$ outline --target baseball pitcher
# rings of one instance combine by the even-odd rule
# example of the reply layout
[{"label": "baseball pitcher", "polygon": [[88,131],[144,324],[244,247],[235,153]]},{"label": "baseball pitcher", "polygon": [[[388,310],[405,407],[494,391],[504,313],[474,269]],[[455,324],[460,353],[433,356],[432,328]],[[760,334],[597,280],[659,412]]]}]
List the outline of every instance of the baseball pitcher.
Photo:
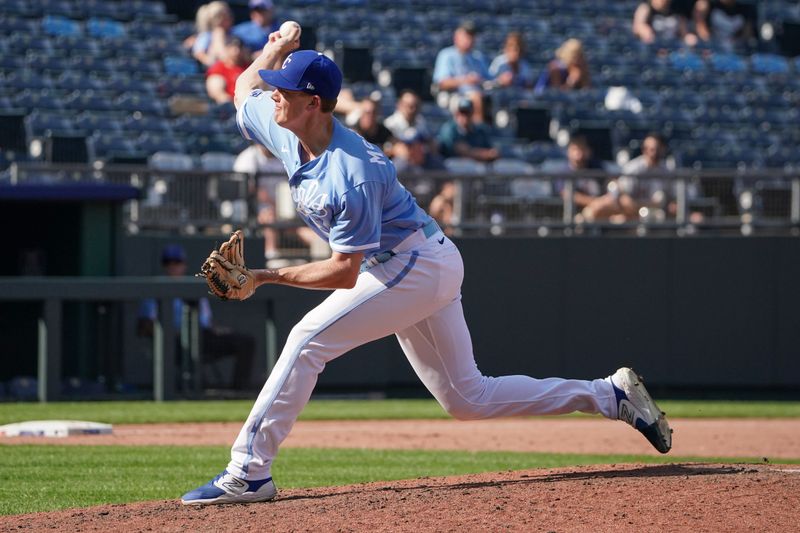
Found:
[{"label": "baseball pitcher", "polygon": [[293,328],[279,358],[232,447],[229,465],[214,480],[182,496],[183,504],[209,504],[255,502],[273,499],[277,490],[270,473],[274,457],[309,398],[326,363],[360,345],[394,333],[416,374],[447,412],[458,419],[555,414],[580,411],[623,420],[642,432],[659,451],[665,454],[671,447],[670,429],[665,418],[632,370],[623,367],[607,378],[588,381],[556,378],[538,379],[520,375],[497,377],[482,376],[474,360],[469,332],[462,310],[460,291],[464,270],[459,250],[397,180],[393,163],[375,146],[341,124],[332,114],[343,77],[336,63],[314,50],[297,51],[300,27],[271,34],[263,52],[237,81],[235,97],[238,125],[243,136],[266,146],[285,166],[296,207],[304,222],[331,245],[332,257],[322,261],[277,269],[248,269],[243,262],[243,235],[237,231],[201,268],[211,291],[224,299],[245,299],[264,284],[282,284],[308,289],[334,289],[333,293]]}]

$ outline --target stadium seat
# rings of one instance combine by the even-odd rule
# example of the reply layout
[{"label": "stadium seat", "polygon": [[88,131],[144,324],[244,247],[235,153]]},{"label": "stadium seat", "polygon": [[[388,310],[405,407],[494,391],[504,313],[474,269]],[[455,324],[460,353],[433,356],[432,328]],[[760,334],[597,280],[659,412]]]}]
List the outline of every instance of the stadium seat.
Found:
[{"label": "stadium seat", "polygon": [[152,132],[162,134],[171,133],[172,130],[170,122],[166,118],[154,116],[143,115],[139,113],[134,113],[126,118],[123,122],[121,126],[125,131],[138,132]]},{"label": "stadium seat", "polygon": [[736,54],[724,53],[716,53],[711,56],[710,62],[713,69],[720,72],[742,72],[747,70],[747,66],[744,60]]},{"label": "stadium seat", "polygon": [[445,159],[444,162],[445,168],[450,172],[454,174],[472,175],[485,174],[487,171],[487,167],[485,163],[479,162],[472,159],[459,157],[451,157]]},{"label": "stadium seat", "polygon": [[148,162],[149,166],[156,170],[175,170],[182,171],[194,169],[194,163],[191,156],[184,153],[180,153],[163,151],[157,151],[150,156]]},{"label": "stadium seat", "polygon": [[171,56],[164,58],[164,69],[166,74],[177,75],[193,75],[199,73],[199,64],[195,59],[188,57]]},{"label": "stadium seat", "polygon": [[113,113],[109,114],[98,112],[86,111],[76,116],[74,120],[75,127],[82,130],[90,133],[109,134],[121,133],[121,127],[122,119],[118,113]]},{"label": "stadium seat", "polygon": [[147,96],[136,93],[124,93],[115,100],[112,105],[112,109],[162,116],[166,115],[166,106],[162,100],[155,99]]},{"label": "stadium seat", "polygon": [[123,39],[126,35],[125,26],[121,23],[114,20],[99,18],[90,18],[87,22],[86,28],[89,35],[96,38],[113,39]]},{"label": "stadium seat", "polygon": [[82,34],[81,26],[77,21],[71,20],[62,16],[52,15],[47,15],[42,20],[42,28],[46,34],[57,36],[77,36]]},{"label": "stadium seat", "polygon": [[145,154],[152,154],[159,151],[164,151],[180,153],[185,151],[185,146],[177,139],[170,134],[160,134],[152,132],[144,132],[138,138],[133,140],[133,144],[137,150]]},{"label": "stadium seat", "polygon": [[109,2],[106,0],[84,0],[86,11],[94,17],[112,19],[119,21],[129,21],[131,18],[131,5],[127,2]]},{"label": "stadium seat", "polygon": [[786,58],[784,57],[772,54],[754,54],[751,58],[751,67],[754,72],[765,74],[781,74],[789,72],[789,64]]},{"label": "stadium seat", "polygon": [[200,165],[203,170],[228,172],[233,170],[233,166],[236,156],[230,153],[224,152],[207,152],[200,155]]},{"label": "stadium seat", "polygon": [[74,121],[68,115],[57,113],[39,111],[35,111],[25,118],[25,122],[28,139],[32,137],[43,136],[48,132],[66,133],[70,133],[76,129]]},{"label": "stadium seat", "polygon": [[491,163],[491,171],[498,174],[509,175],[529,175],[533,174],[535,169],[533,165],[524,160],[512,158],[500,158]]},{"label": "stadium seat", "polygon": [[670,53],[669,57],[672,67],[677,70],[686,71],[701,71],[705,69],[705,64],[700,56],[690,52],[680,51],[675,51]]}]

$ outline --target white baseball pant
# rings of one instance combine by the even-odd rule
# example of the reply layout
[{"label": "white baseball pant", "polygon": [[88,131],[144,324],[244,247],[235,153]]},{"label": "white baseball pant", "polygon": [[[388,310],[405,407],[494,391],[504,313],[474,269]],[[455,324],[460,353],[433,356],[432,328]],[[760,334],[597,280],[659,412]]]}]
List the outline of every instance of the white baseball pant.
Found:
[{"label": "white baseball pant", "polygon": [[481,374],[474,360],[469,332],[462,311],[460,289],[463,278],[463,263],[457,247],[439,231],[428,238],[419,229],[396,248],[397,255],[362,272],[354,288],[337,290],[304,317],[292,330],[276,365],[259,395],[232,448],[228,472],[243,479],[263,479],[270,476],[271,463],[299,414],[310,398],[319,374],[328,362],[358,346],[394,333],[414,370],[427,388],[448,413],[459,419],[475,419],[519,415],[561,414],[576,411],[599,414],[616,419],[616,403],[612,385],[601,379],[587,381],[556,378],[536,379],[526,376],[485,377]]}]

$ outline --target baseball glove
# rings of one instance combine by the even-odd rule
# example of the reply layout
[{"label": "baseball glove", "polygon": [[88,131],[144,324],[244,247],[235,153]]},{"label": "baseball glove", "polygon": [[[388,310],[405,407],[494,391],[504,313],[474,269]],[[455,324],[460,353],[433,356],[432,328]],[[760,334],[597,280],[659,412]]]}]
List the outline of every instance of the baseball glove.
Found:
[{"label": "baseball glove", "polygon": [[217,250],[213,251],[203,264],[200,272],[197,276],[205,278],[211,293],[224,300],[243,300],[251,296],[255,290],[255,278],[252,272],[245,266],[243,254],[244,237],[241,230],[238,230],[231,235],[230,239]]}]

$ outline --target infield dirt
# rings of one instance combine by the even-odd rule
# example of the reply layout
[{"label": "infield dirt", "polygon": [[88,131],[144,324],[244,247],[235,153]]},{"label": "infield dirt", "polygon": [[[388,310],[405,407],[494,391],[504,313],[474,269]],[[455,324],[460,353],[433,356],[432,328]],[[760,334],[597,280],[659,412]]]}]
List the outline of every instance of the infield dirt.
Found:
[{"label": "infield dirt", "polygon": [[[67,532],[86,531],[315,531],[408,531],[419,532],[528,531],[590,532],[603,531],[800,531],[800,465],[773,465],[677,464],[659,465],[607,465],[493,473],[442,478],[426,478],[325,488],[280,490],[276,501],[259,504],[196,508],[181,506],[177,500],[101,506],[44,513],[0,517],[0,532],[35,531]],[[532,419],[461,423],[450,421],[353,422],[299,422],[286,445],[309,446],[545,451],[592,453],[642,453],[649,445],[625,424],[583,419]],[[743,455],[776,458],[800,457],[800,421],[790,420],[675,420],[675,454],[726,457]],[[34,442],[89,444],[229,444],[239,424],[182,425],[120,426],[114,436],[38,440]],[[0,439],[5,444],[31,439]],[[196,441],[199,433],[209,436],[201,442]]]}]

